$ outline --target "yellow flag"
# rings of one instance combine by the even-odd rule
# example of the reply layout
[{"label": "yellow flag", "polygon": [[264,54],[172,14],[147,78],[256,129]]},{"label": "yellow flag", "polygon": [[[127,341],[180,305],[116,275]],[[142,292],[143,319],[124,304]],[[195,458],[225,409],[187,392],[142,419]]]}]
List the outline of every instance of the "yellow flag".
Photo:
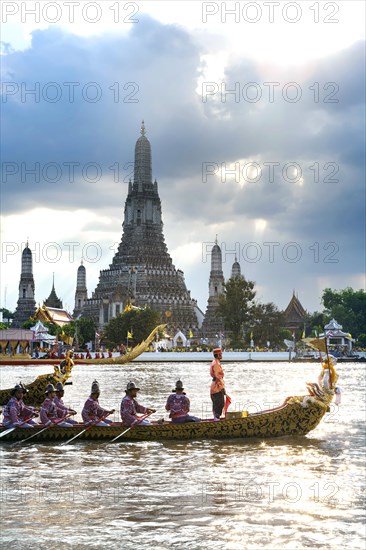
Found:
[{"label": "yellow flag", "polygon": [[305,337],[305,330],[303,330],[302,337],[303,340]]},{"label": "yellow flag", "polygon": [[193,337],[193,333],[192,330],[190,330],[189,335],[190,339],[191,338]]},{"label": "yellow flag", "polygon": [[129,330],[127,333],[127,338],[132,339],[133,337],[131,332]]},{"label": "yellow flag", "polygon": [[317,339],[314,339],[307,341],[308,344],[314,347],[320,351],[327,352],[327,349],[325,339],[315,338]]}]

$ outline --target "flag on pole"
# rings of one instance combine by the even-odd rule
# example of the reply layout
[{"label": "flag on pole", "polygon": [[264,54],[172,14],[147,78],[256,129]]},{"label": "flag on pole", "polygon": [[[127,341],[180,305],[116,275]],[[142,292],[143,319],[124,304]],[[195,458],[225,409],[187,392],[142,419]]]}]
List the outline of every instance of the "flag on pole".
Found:
[{"label": "flag on pole", "polygon": [[316,338],[316,339],[309,340],[307,343],[311,346],[314,347],[320,351],[327,352],[327,349],[325,339]]},{"label": "flag on pole", "polygon": [[95,337],[96,339],[100,338],[100,334],[97,332],[95,332]]},{"label": "flag on pole", "polygon": [[305,330],[304,328],[302,335],[302,339],[306,338],[305,337]]},{"label": "flag on pole", "polygon": [[128,339],[132,339],[133,337],[132,332],[128,331],[127,333],[127,337]]},{"label": "flag on pole", "polygon": [[192,338],[193,337],[193,333],[191,329],[189,332],[189,337]]},{"label": "flag on pole", "polygon": [[225,403],[223,411],[224,412],[224,416],[226,416],[226,413],[231,403],[232,402],[230,397],[227,394],[226,396]]}]

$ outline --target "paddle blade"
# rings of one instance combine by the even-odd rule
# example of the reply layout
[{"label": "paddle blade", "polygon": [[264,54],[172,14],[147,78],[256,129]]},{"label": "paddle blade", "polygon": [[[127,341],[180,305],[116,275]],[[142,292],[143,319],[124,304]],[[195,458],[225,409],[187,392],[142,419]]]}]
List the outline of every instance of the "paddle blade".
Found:
[{"label": "paddle blade", "polygon": [[0,434],[0,438],[1,438],[12,432],[12,431],[16,429],[16,427],[12,427],[4,431]]},{"label": "paddle blade", "polygon": [[62,446],[66,445],[68,444],[79,437],[80,436],[87,431],[87,428],[83,430],[70,439],[65,442],[60,445]]}]

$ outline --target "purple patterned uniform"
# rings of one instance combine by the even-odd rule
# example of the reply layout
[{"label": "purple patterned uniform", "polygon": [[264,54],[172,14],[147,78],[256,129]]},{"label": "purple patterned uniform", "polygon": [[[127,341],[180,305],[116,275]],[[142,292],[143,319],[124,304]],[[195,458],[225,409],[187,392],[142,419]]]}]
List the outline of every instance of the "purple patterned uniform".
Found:
[{"label": "purple patterned uniform", "polygon": [[190,407],[190,401],[186,395],[182,394],[176,394],[174,393],[169,396],[167,400],[166,406],[166,410],[170,412],[169,418],[175,418],[187,415],[189,411]]},{"label": "purple patterned uniform", "polygon": [[69,410],[65,405],[62,398],[61,398],[56,395],[54,399],[54,402],[58,410],[57,409],[57,414],[59,418],[62,418],[68,414]]},{"label": "purple patterned uniform", "polygon": [[85,403],[81,414],[84,422],[89,422],[94,421],[99,418],[101,418],[107,415],[108,411],[100,407],[98,399],[93,399],[90,395]]},{"label": "purple patterned uniform", "polygon": [[126,395],[122,400],[120,410],[121,418],[124,425],[128,426],[132,426],[135,422],[139,420],[137,413],[147,413],[147,408],[139,404],[136,399]]},{"label": "purple patterned uniform", "polygon": [[40,411],[40,417],[41,423],[46,424],[50,421],[54,422],[58,418],[60,412],[62,419],[65,415],[64,413],[60,408],[59,410],[56,404],[55,405],[54,399],[47,397],[42,404]]},{"label": "purple patterned uniform", "polygon": [[16,424],[21,422],[32,415],[34,411],[34,409],[25,405],[22,399],[17,399],[14,395],[9,401],[5,407],[3,412],[4,418],[3,425]]}]

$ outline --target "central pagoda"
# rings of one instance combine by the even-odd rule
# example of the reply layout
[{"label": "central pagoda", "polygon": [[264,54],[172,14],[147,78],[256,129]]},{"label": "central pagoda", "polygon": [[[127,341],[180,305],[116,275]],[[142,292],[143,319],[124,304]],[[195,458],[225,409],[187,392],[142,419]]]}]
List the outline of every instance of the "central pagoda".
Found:
[{"label": "central pagoda", "polygon": [[161,203],[157,181],[152,182],[152,168],[151,145],[146,136],[144,123],[142,120],[141,135],[135,145],[134,180],[129,182],[124,212],[123,233],[118,249],[109,268],[100,272],[99,282],[92,298],[88,299],[82,309],[82,316],[92,316],[100,328],[113,317],[122,312],[128,303],[141,307],[148,306],[161,313],[161,321],[167,323],[170,330],[190,331],[198,328],[197,312],[198,312],[197,302],[191,298],[185,284],[183,272],[176,269],[169,254],[164,240]]}]

